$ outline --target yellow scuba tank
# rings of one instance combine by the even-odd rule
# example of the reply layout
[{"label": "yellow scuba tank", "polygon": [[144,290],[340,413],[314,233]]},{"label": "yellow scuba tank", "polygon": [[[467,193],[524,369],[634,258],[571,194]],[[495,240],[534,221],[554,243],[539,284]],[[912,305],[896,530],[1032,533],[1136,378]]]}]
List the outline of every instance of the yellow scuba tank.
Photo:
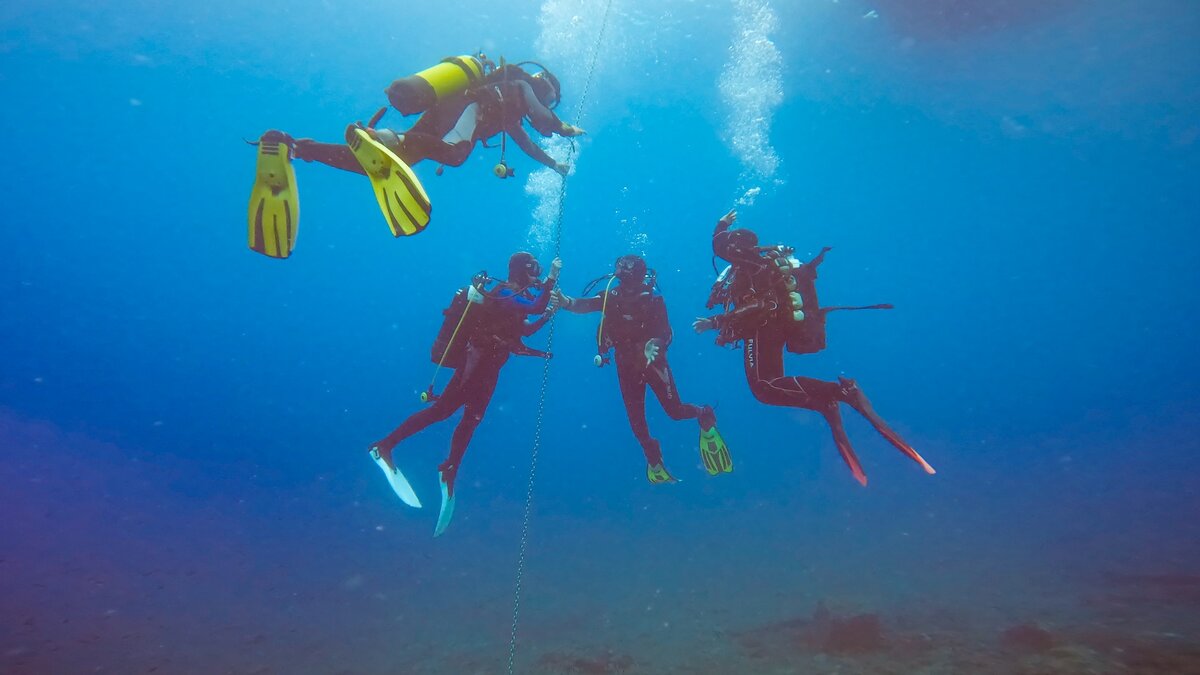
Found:
[{"label": "yellow scuba tank", "polygon": [[436,103],[447,98],[462,93],[485,76],[485,68],[482,56],[462,55],[444,59],[438,64],[410,76],[395,80],[385,91],[389,101],[402,115],[409,115],[424,112]]}]

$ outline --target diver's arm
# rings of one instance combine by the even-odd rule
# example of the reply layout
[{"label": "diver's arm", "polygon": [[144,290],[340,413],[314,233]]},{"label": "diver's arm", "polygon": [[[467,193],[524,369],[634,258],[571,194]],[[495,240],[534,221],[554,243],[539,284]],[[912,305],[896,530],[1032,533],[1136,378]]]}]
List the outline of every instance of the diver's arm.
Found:
[{"label": "diver's arm", "polygon": [[488,301],[496,304],[503,308],[518,311],[528,315],[544,313],[549,300],[549,294],[545,293],[538,294],[534,297],[529,297],[522,292],[508,287],[503,287],[496,294],[488,296]]},{"label": "diver's arm", "polygon": [[497,294],[488,299],[497,303],[504,308],[517,310],[528,315],[541,314],[545,312],[551,297],[550,289],[553,285],[552,281],[548,279],[549,287],[542,288],[532,299],[523,293],[507,288],[502,290]]},{"label": "diver's arm", "polygon": [[738,323],[753,315],[763,312],[770,309],[768,303],[761,300],[751,300],[729,312],[712,317],[718,328],[722,328],[733,323]]},{"label": "diver's arm", "polygon": [[698,333],[713,329],[722,330],[729,325],[739,323],[753,315],[770,309],[767,303],[757,300],[752,300],[741,306],[731,311],[708,318],[699,318],[693,322],[693,328]]},{"label": "diver's arm", "polygon": [[548,155],[541,147],[534,143],[522,126],[519,123],[508,128],[507,131],[511,137],[517,144],[528,156],[550,168],[563,173],[558,162]]},{"label": "diver's arm", "polygon": [[566,137],[584,135],[584,130],[564,122],[551,110],[542,103],[527,80],[522,80],[515,83],[518,94],[522,99],[525,105],[526,114],[532,126],[542,135],[548,137],[556,134]]},{"label": "diver's arm", "polygon": [[718,235],[723,233],[729,230],[737,219],[737,214],[736,209],[732,209],[720,219],[715,227],[713,234],[714,239]]},{"label": "diver's arm", "polygon": [[561,296],[560,307],[564,310],[572,313],[583,314],[598,312],[602,310],[603,306],[603,293],[593,297],[583,298],[574,298],[561,293],[560,291],[554,291]]},{"label": "diver's arm", "polygon": [[528,320],[525,321],[523,327],[523,336],[527,337],[531,336],[541,329],[552,317],[553,312],[545,312],[536,319]]},{"label": "diver's arm", "polygon": [[[504,308],[520,311],[527,315],[541,314],[546,312],[553,295],[557,280],[562,268],[562,261],[557,258],[551,263],[551,270],[544,281],[530,289],[517,289],[507,285],[502,286],[496,293],[488,296],[488,300],[499,305]],[[531,299],[524,290],[529,290],[536,293]]]},{"label": "diver's arm", "polygon": [[812,269],[815,278],[816,269],[824,260],[826,253],[833,249],[830,247],[823,247],[821,251],[815,257],[805,264],[805,267]]}]

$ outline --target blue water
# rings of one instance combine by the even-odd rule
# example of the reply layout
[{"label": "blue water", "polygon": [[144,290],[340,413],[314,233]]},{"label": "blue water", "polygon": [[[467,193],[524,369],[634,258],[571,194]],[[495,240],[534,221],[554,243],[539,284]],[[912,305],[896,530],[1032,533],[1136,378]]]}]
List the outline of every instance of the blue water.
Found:
[{"label": "blue water", "polygon": [[[505,673],[543,363],[513,358],[460,472],[457,517],[445,535],[433,540],[438,464],[446,454],[452,421],[400,445],[396,456],[428,506],[415,512],[394,498],[364,449],[415,410],[432,373],[429,346],[451,294],[481,268],[502,274],[510,252],[526,248],[550,262],[557,186],[514,152],[515,181],[491,176],[499,151],[479,148],[461,169],[417,166],[434,204],[434,222],[419,237],[392,239],[361,176],[298,162],[303,211],[295,255],[280,262],[246,250],[245,217],[255,152],[241,141],[273,128],[329,141],[385,103],[384,86],[447,55],[483,49],[511,60],[541,59],[564,79],[563,116],[586,127],[563,207],[561,250],[567,292],[608,271],[617,255],[637,251],[656,269],[676,332],[670,355],[684,400],[715,404],[737,471],[710,479],[698,465],[693,422],[672,423],[651,403],[650,425],[681,484],[651,487],[622,410],[613,369],[593,367],[595,317],[563,316],[556,321],[518,612],[516,673],[1184,672],[1200,670],[1200,583],[1197,313],[1200,309],[1200,13],[1192,2],[960,1],[615,1],[591,68],[605,4],[599,0],[493,3],[118,3],[55,0],[0,8],[0,123],[6,147],[0,205],[0,673]],[[746,388],[739,355],[687,330],[709,292],[712,223],[754,187],[740,223],[807,256],[832,245],[818,287],[826,304],[895,303],[896,311],[831,315],[825,353],[787,358],[789,374],[855,377],[882,413],[939,471],[927,477],[847,409],[847,425],[871,483],[853,482],[818,414],[759,405]],[[829,647],[818,605],[840,626],[854,615],[878,615],[883,639],[854,652]],[[1004,631],[1033,623],[1054,637],[1050,650],[1016,646]],[[758,43],[742,43],[745,16],[773,13]],[[738,44],[779,59],[738,71]],[[724,96],[723,71],[764,98]],[[748,156],[735,141],[741,131],[764,134]]]}]

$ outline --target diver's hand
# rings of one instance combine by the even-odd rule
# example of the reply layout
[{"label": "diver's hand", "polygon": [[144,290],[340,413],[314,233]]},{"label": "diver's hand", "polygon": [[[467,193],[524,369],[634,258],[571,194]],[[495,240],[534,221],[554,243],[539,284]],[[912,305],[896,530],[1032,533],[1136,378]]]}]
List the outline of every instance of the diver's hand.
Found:
[{"label": "diver's hand", "polygon": [[660,342],[657,338],[652,338],[646,342],[644,349],[644,354],[646,358],[646,365],[649,366],[654,362],[660,353],[661,349]]},{"label": "diver's hand", "polygon": [[551,268],[547,278],[548,281],[556,281],[560,275],[563,264],[562,260],[556,257],[551,263]]},{"label": "diver's hand", "polygon": [[565,137],[576,137],[588,134],[584,129],[564,122],[560,134]]},{"label": "diver's hand", "polygon": [[565,163],[556,163],[552,169],[564,177],[568,175],[570,171],[570,166]]},{"label": "diver's hand", "polygon": [[724,224],[731,227],[737,218],[737,213],[736,209],[732,209],[721,218],[719,222]]},{"label": "diver's hand", "polygon": [[378,141],[378,136],[374,128],[364,125],[360,120],[347,126],[346,135],[347,141],[355,136],[354,130],[361,129],[373,140]]},{"label": "diver's hand", "polygon": [[551,304],[557,308],[568,309],[574,304],[574,298],[562,293],[560,289],[556,287],[550,292],[552,293]]},{"label": "diver's hand", "polygon": [[694,331],[699,334],[707,331],[716,329],[717,328],[715,319],[709,318],[699,317],[693,322],[692,326]]}]

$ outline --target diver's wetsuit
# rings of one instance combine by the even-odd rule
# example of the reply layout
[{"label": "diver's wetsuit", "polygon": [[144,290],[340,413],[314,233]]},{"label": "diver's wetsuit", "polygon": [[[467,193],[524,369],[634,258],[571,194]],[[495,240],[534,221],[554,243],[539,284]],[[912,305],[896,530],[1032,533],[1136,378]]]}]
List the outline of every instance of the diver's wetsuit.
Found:
[{"label": "diver's wetsuit", "polygon": [[869,421],[875,429],[897,448],[932,474],[934,470],[877,414],[854,380],[846,378],[831,382],[805,377],[784,375],[783,349],[798,342],[817,347],[802,352],[824,349],[824,314],[832,309],[818,307],[813,284],[827,249],[793,272],[797,290],[806,297],[803,308],[805,318],[799,325],[793,324],[793,307],[787,296],[786,277],[778,269],[771,255],[757,250],[733,250],[721,246],[721,238],[730,228],[723,220],[714,231],[714,252],[731,263],[733,276],[728,295],[730,310],[712,319],[719,331],[718,344],[743,343],[745,376],[755,398],[767,404],[812,410],[822,414],[830,427],[839,452],[857,480],[865,486],[867,479],[845,431],[838,403],[847,403]]},{"label": "diver's wetsuit", "polygon": [[[482,420],[495,389],[500,371],[511,354],[547,356],[523,346],[519,339],[533,334],[548,322],[550,315],[546,311],[554,283],[549,280],[541,285],[525,288],[502,285],[488,295],[484,303],[486,317],[469,338],[464,364],[457,369],[441,395],[429,407],[414,413],[383,439],[373,445],[390,465],[393,448],[399,443],[429,426],[448,418],[461,407],[465,414],[453,432],[449,456],[439,467],[451,492],[458,468],[474,432]],[[526,316],[542,314],[534,321],[527,321]]]},{"label": "diver's wetsuit", "polygon": [[[525,118],[543,136],[563,133],[569,129],[536,95],[531,84],[533,78],[520,67],[508,65],[491,73],[480,83],[461,95],[439,102],[423,114],[408,132],[399,132],[389,129],[375,129],[376,138],[410,166],[427,159],[449,166],[460,166],[467,160],[476,143],[506,132],[527,155],[552,169],[558,164],[532,140],[522,125]],[[293,146],[297,160],[315,161],[356,173],[365,173],[346,144],[321,143],[307,139],[296,139]]]},{"label": "diver's wetsuit", "polygon": [[429,116],[430,123],[422,126],[425,116],[406,133],[399,145],[399,157],[411,165],[428,158],[448,166],[460,166],[467,159],[476,143],[506,132],[528,156],[553,169],[557,164],[530,137],[522,125],[526,117],[534,129],[548,137],[565,130],[564,123],[537,98],[531,83],[532,77],[520,67],[508,65],[490,74],[481,85],[474,87],[464,95],[447,104],[445,109]]},{"label": "diver's wetsuit", "polygon": [[[648,464],[652,466],[663,464],[660,443],[650,435],[645,410],[646,386],[653,391],[667,415],[674,420],[699,419],[703,431],[715,425],[715,417],[710,407],[684,403],[680,399],[666,353],[673,336],[667,317],[666,301],[649,286],[626,288],[624,284],[618,285],[593,297],[578,299],[565,306],[565,310],[577,313],[605,312],[601,337],[614,348],[618,382],[632,431],[642,447]],[[654,361],[647,365],[645,347],[648,340],[658,340],[660,350]],[[606,308],[604,301],[607,292],[608,300]]]}]

